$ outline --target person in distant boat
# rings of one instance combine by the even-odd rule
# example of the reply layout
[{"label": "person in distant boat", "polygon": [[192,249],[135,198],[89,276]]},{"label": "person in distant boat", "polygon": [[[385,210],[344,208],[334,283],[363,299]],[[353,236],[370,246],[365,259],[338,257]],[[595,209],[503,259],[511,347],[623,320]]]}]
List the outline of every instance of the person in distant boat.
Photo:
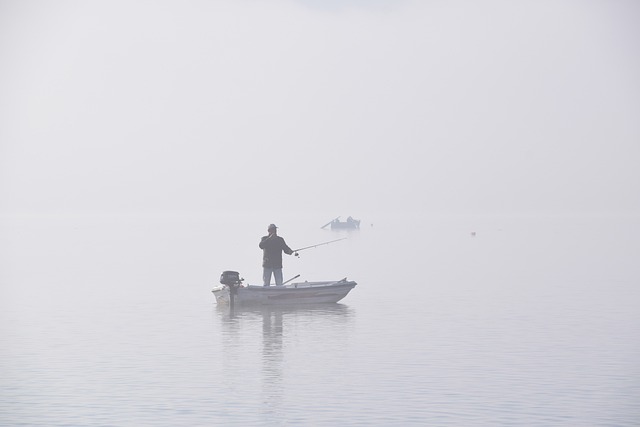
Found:
[{"label": "person in distant boat", "polygon": [[294,251],[288,246],[283,238],[277,235],[277,227],[273,224],[268,225],[268,235],[262,237],[259,246],[263,251],[263,286],[270,286],[272,273],[275,279],[276,286],[282,286],[283,282],[282,263],[282,254],[283,252],[289,255],[293,254]]}]

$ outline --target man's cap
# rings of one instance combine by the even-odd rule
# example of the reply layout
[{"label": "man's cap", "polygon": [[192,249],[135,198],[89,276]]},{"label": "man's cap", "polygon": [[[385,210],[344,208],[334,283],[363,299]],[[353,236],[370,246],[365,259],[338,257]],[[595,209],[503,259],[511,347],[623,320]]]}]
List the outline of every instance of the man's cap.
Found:
[{"label": "man's cap", "polygon": [[271,224],[268,226],[268,230],[277,229],[276,225],[275,224]]}]

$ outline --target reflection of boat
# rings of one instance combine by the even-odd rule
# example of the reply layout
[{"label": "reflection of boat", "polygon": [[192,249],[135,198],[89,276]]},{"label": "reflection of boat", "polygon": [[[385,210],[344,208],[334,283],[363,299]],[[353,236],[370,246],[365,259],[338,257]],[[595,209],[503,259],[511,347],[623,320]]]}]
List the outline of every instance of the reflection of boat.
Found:
[{"label": "reflection of boat", "polygon": [[331,303],[335,303],[343,299],[358,284],[354,281],[350,281],[345,278],[341,280],[335,281],[302,282],[287,284],[280,286],[270,286],[266,287],[257,285],[225,284],[216,287],[212,290],[218,304],[228,304],[230,300],[230,286],[235,288],[234,304],[243,305],[285,305]]},{"label": "reflection of boat", "polygon": [[[339,316],[346,318],[354,315],[354,308],[341,302],[336,303],[316,303],[292,305],[252,305],[239,307],[232,313],[243,315],[245,319],[250,319],[254,322],[258,316],[267,317],[280,315],[284,315],[288,318],[295,318],[299,316],[320,316],[324,315]],[[230,312],[228,307],[223,304],[214,306],[217,312],[224,316],[228,316]]]}]

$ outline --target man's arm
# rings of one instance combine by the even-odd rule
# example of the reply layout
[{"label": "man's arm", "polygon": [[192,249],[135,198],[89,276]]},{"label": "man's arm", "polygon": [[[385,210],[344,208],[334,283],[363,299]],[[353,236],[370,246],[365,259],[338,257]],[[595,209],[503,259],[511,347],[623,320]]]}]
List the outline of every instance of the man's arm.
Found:
[{"label": "man's arm", "polygon": [[293,254],[293,250],[287,245],[284,239],[282,239],[283,252],[289,255]]}]

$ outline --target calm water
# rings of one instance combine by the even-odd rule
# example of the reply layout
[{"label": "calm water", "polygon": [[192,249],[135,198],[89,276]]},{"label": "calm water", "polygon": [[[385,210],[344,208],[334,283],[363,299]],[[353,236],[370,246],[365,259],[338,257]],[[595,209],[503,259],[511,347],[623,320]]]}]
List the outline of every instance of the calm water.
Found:
[{"label": "calm water", "polygon": [[[256,218],[249,215],[241,218],[186,218],[102,217],[6,219],[0,220],[0,425],[57,426],[367,425],[538,426],[640,426],[640,219],[634,218],[455,218],[402,221],[392,218],[364,219],[360,232],[334,232],[318,228],[331,218]],[[238,270],[248,283],[259,283],[261,254],[256,245],[270,221],[280,225],[280,233],[294,249],[342,237],[349,239],[300,252],[301,258],[285,257],[285,280],[299,273],[304,280],[354,279],[360,284],[339,304],[285,309],[231,311],[216,305],[211,291],[223,270]]]}]

